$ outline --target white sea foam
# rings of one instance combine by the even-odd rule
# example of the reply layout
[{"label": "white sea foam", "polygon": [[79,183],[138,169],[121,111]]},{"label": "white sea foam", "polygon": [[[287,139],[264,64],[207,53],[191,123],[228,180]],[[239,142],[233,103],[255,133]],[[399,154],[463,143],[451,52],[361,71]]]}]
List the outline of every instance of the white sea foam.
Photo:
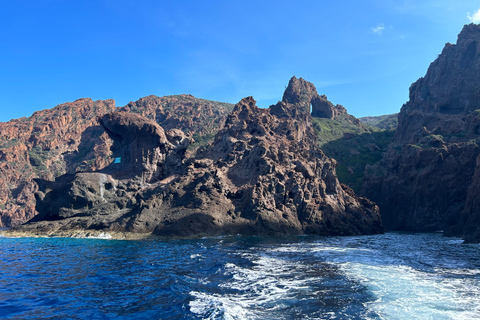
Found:
[{"label": "white sea foam", "polygon": [[478,319],[480,315],[480,293],[477,289],[480,285],[479,280],[460,277],[450,277],[450,275],[478,275],[480,270],[456,269],[450,269],[446,270],[438,268],[428,272],[416,269],[410,266],[395,263],[395,259],[383,256],[364,256],[364,252],[353,256],[353,261],[345,261],[345,259],[333,259],[346,276],[366,287],[376,299],[363,304],[384,319]]},{"label": "white sea foam", "polygon": [[[316,283],[324,281],[323,275],[312,276],[305,261],[318,262],[328,265],[345,276],[348,282],[359,285],[366,290],[366,300],[358,302],[366,309],[355,317],[362,319],[480,319],[480,269],[475,268],[468,259],[454,259],[456,247],[462,242],[455,240],[439,240],[426,236],[422,238],[413,234],[410,239],[398,234],[387,235],[388,242],[377,243],[374,238],[345,238],[298,244],[287,244],[282,246],[270,247],[260,251],[236,253],[253,264],[247,266],[234,263],[226,263],[222,271],[231,276],[230,280],[219,284],[222,293],[208,293],[193,291],[189,294],[195,299],[190,302],[191,311],[206,319],[274,319],[277,315],[281,318],[286,306],[299,303],[299,296],[320,297],[328,297],[337,295],[335,287],[322,287],[322,295],[317,295]],[[430,244],[425,242],[418,244],[419,239],[448,245],[448,254],[425,250]],[[343,319],[346,315],[340,312],[323,312],[320,318]],[[461,247],[460,252],[464,252],[466,247]],[[332,295],[328,294],[327,290],[332,290]],[[291,259],[296,256],[303,259]],[[362,240],[362,245],[355,246]]]},{"label": "white sea foam", "polygon": [[231,281],[219,284],[219,287],[224,288],[226,292],[234,291],[234,293],[226,294],[208,294],[201,292],[193,292],[189,293],[196,299],[190,302],[190,307],[191,311],[208,319],[260,319],[264,318],[271,313],[282,307],[281,300],[293,300],[300,290],[309,290],[308,280],[302,279],[293,275],[289,274],[295,267],[294,263],[280,259],[266,256],[254,257],[252,268],[244,268],[231,263],[225,264],[225,272],[231,275]]},{"label": "white sea foam", "polygon": [[239,304],[233,299],[217,294],[205,294],[207,293],[193,291],[189,294],[196,299],[189,303],[190,311],[198,315],[202,315],[202,319],[216,319],[237,320],[250,318],[251,314],[248,312]]},{"label": "white sea foam", "polygon": [[85,236],[85,238],[96,239],[106,239],[104,240],[112,239],[112,235],[109,235],[111,234],[105,232],[101,232],[101,233],[93,235],[89,235]]}]

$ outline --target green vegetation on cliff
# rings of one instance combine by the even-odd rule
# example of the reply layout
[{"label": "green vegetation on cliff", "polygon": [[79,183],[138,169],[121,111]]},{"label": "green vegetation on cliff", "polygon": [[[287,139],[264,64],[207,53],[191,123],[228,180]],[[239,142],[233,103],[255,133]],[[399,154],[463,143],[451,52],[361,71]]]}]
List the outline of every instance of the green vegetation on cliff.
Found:
[{"label": "green vegetation on cliff", "polygon": [[394,114],[385,115],[377,116],[370,116],[359,118],[360,122],[385,130],[395,130],[398,124],[398,114],[396,113]]},{"label": "green vegetation on cliff", "polygon": [[[339,181],[351,187],[358,194],[361,189],[366,165],[372,165],[379,161],[386,150],[388,145],[393,137],[394,129],[386,130],[376,126],[363,123],[356,123],[351,121],[351,116],[346,117],[337,117],[337,119],[330,119],[313,117],[313,125],[321,148],[327,156],[333,158],[338,162],[336,171]],[[372,121],[369,123],[378,123],[376,117],[370,117]],[[377,118],[384,118],[386,116],[381,116]]]}]

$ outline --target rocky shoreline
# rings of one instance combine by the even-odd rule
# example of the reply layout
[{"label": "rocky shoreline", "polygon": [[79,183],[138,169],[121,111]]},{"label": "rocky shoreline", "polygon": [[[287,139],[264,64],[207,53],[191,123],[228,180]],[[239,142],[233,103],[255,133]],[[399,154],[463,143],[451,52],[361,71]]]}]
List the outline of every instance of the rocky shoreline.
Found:
[{"label": "rocky shoreline", "polygon": [[[365,125],[339,105],[334,105],[309,82],[292,77],[281,101],[267,109],[259,109],[252,97],[244,98],[236,105],[207,101],[188,95],[161,97],[150,96],[116,109],[113,100],[97,101],[82,99],[0,125],[0,226],[13,226],[4,235],[57,236],[109,235],[115,238],[184,237],[229,235],[281,235],[294,234],[349,235],[382,233],[385,228],[392,231],[433,232],[444,229],[446,235],[461,237],[467,242],[480,242],[480,92],[478,88],[480,69],[480,25],[471,24],[464,27],[455,45],[448,43],[424,76],[410,86],[410,99],[401,109],[396,122],[391,116],[380,119],[365,119]],[[390,134],[382,133],[368,124],[378,120]]]},{"label": "rocky shoreline", "polygon": [[343,235],[373,234],[383,232],[378,207],[366,198],[357,197],[351,189],[340,184],[335,173],[336,162],[323,154],[319,147],[313,128],[309,106],[319,100],[315,87],[307,81],[293,77],[290,81],[282,100],[268,109],[258,109],[253,98],[249,97],[240,101],[229,115],[211,145],[198,149],[194,155],[187,157],[186,151],[191,140],[182,131],[173,129],[166,131],[156,123],[140,115],[124,112],[113,112],[102,117],[100,124],[113,141],[112,150],[115,162],[102,170],[63,175],[52,181],[36,179],[39,190],[36,194],[38,215],[27,223],[4,232],[4,234],[61,235],[109,234],[113,237],[129,238],[160,237],[187,237],[233,235],[291,235],[298,234]]}]

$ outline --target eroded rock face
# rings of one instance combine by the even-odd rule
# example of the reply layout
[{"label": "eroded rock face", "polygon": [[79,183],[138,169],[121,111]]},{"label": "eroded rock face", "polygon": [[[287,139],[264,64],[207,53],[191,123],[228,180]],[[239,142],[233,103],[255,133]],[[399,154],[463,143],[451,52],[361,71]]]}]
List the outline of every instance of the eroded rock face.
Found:
[{"label": "eroded rock face", "polygon": [[[34,179],[54,180],[62,174],[98,170],[107,167],[112,161],[112,154],[110,148],[113,142],[97,120],[106,114],[118,110],[142,115],[158,123],[168,131],[172,130],[179,137],[177,130],[182,129],[197,141],[196,145],[201,145],[213,137],[223,124],[228,114],[234,108],[231,104],[205,100],[196,98],[191,95],[179,95],[163,97],[149,96],[130,103],[126,107],[116,108],[114,100],[94,101],[87,99],[80,99],[73,102],[61,104],[52,109],[35,112],[31,117],[18,119],[0,124],[0,228],[18,225],[30,219],[36,214],[34,193],[38,190]],[[183,138],[177,139],[175,143],[183,143],[191,140],[182,133]]]},{"label": "eroded rock face", "polygon": [[475,110],[480,109],[480,26],[472,24],[464,27],[458,38],[457,45],[447,44],[442,53],[430,66],[425,76],[413,84],[410,89],[410,99],[402,108],[398,118],[398,127],[393,140],[382,161],[374,166],[366,169],[366,178],[363,193],[378,203],[382,211],[382,218],[387,228],[397,230],[433,231],[445,230],[457,235],[468,236],[471,232],[463,229],[468,218],[461,218],[463,210],[471,210],[473,201],[472,192],[476,192],[476,164],[480,149],[479,143],[480,113]]},{"label": "eroded rock face", "polygon": [[117,171],[122,173],[127,177],[141,176],[144,182],[149,182],[158,178],[161,174],[162,166],[165,161],[167,150],[172,149],[168,147],[168,142],[164,130],[157,123],[137,114],[115,112],[104,116],[101,120],[102,125],[114,141],[112,148],[114,157],[119,161],[115,164],[118,168]]},{"label": "eroded rock face", "polygon": [[[111,234],[157,236],[193,236],[235,234],[279,235],[309,233],[327,235],[369,234],[383,232],[377,206],[367,199],[356,197],[351,190],[340,185],[335,174],[335,161],[325,156],[318,147],[307,106],[300,100],[285,99],[269,109],[259,109],[251,96],[239,102],[226,120],[223,128],[216,136],[212,145],[201,149],[191,158],[182,160],[188,141],[179,131],[169,131],[165,134],[162,129],[146,119],[122,113],[106,115],[102,120],[103,125],[115,142],[113,153],[131,159],[123,164],[113,164],[100,171],[59,177],[55,183],[39,182],[41,191],[37,193],[39,217],[34,221],[9,231],[49,235],[71,235],[77,232],[107,232]],[[139,138],[144,132],[152,133],[151,139]],[[301,96],[300,92],[293,90],[286,96]],[[126,173],[133,173],[134,177],[127,177]]]},{"label": "eroded rock face", "polygon": [[[315,86],[311,83],[301,78],[296,78],[294,75],[290,80],[288,85],[284,93],[282,101],[276,105],[271,107],[271,113],[278,116],[301,117],[305,120],[309,121],[310,112],[313,117],[323,118],[346,121],[358,126],[362,126],[361,122],[353,116],[349,115],[346,109],[341,105],[335,105],[330,101],[328,99],[326,95],[319,95],[316,90]],[[296,105],[298,108],[292,110],[286,107],[287,104],[292,105]],[[289,110],[294,114],[289,114],[287,110]]]},{"label": "eroded rock face", "polygon": [[339,117],[341,115],[347,115],[347,110],[343,106],[339,105],[333,105],[328,99],[325,95],[319,96],[313,98],[311,103],[312,105],[312,116],[322,118],[334,119]]},{"label": "eroded rock face", "polygon": [[471,183],[468,188],[467,196],[464,209],[461,213],[460,219],[458,223],[449,230],[451,234],[464,237],[467,242],[480,242],[480,155],[478,155],[476,159],[476,164],[474,174]]},{"label": "eroded rock face", "polygon": [[98,123],[98,117],[115,110],[115,104],[113,100],[95,101],[88,99],[80,99],[73,102],[59,105],[52,109],[35,112],[31,117],[18,119],[4,123],[0,123],[0,227],[7,227],[25,222],[35,216],[35,199],[34,194],[38,189],[33,179],[37,178],[51,180],[62,174],[88,170],[97,170],[105,167],[111,162],[110,149],[111,140]]}]

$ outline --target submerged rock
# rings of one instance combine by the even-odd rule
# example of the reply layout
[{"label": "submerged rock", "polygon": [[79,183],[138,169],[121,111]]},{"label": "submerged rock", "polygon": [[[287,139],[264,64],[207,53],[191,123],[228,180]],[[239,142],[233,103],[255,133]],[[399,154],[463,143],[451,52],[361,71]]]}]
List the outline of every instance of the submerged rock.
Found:
[{"label": "submerged rock", "polygon": [[185,158],[185,151],[190,141],[180,130],[164,131],[159,125],[141,116],[120,112],[105,115],[100,122],[114,141],[112,151],[115,158],[119,159],[103,170],[61,176],[54,182],[38,181],[37,209],[41,213],[28,223],[10,230],[10,234],[65,235],[93,233],[108,233],[116,237],[158,236],[167,237],[213,236],[231,234],[258,235],[312,234],[327,235],[350,235],[379,233],[383,231],[377,205],[367,199],[358,197],[348,187],[340,185],[335,173],[335,161],[325,156],[318,146],[309,111],[309,101],[301,98],[316,93],[314,86],[302,79],[294,79],[295,86],[289,86],[283,100],[268,109],[259,109],[252,97],[242,99],[230,114],[211,145],[200,149],[191,158]]}]

